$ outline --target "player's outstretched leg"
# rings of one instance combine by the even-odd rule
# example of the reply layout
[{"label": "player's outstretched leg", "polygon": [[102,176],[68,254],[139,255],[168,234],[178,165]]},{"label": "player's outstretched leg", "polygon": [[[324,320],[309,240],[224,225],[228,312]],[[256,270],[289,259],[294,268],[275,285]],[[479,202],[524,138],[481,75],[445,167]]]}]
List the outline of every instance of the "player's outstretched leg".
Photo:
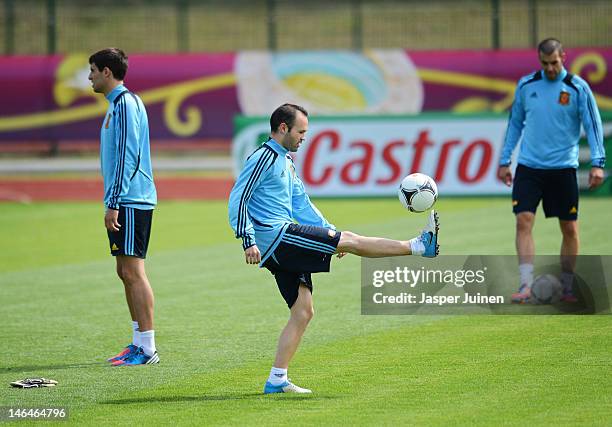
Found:
[{"label": "player's outstretched leg", "polygon": [[410,240],[402,241],[376,237],[368,237],[358,235],[349,231],[343,231],[340,238],[337,248],[337,252],[341,252],[351,253],[359,256],[371,258],[410,255],[420,255],[426,257],[434,257],[438,255],[439,251],[438,235],[439,229],[439,218],[437,212],[432,210],[429,214],[427,223],[420,235]]}]

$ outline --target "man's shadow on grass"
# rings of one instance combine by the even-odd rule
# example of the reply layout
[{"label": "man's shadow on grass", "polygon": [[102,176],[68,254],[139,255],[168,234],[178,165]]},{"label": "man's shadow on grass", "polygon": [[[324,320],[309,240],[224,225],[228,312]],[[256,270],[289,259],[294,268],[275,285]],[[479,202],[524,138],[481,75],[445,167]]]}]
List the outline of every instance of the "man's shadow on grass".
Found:
[{"label": "man's shadow on grass", "polygon": [[105,366],[99,362],[91,362],[89,363],[72,363],[66,364],[44,365],[30,365],[7,367],[0,367],[0,373],[10,373],[31,372],[35,371],[56,370],[68,369],[77,368],[90,368],[94,366]]},{"label": "man's shadow on grass", "polygon": [[[100,404],[109,405],[142,404],[140,403],[174,403],[181,402],[214,401],[249,400],[273,397],[260,392],[256,393],[251,393],[244,393],[222,394],[219,395],[211,394],[177,396],[157,396],[137,398],[116,399],[99,402]],[[298,394],[292,393],[288,394],[280,393],[276,394],[283,395],[282,399],[298,400],[324,398],[327,400],[335,398],[334,396],[326,396],[307,394]],[[278,397],[273,399],[278,402]]]}]

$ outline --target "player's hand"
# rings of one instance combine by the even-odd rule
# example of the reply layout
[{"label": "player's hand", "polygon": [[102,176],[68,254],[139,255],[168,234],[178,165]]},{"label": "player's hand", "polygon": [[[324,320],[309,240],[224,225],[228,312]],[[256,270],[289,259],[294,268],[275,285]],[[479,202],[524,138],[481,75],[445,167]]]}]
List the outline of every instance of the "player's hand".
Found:
[{"label": "player's hand", "polygon": [[336,258],[340,258],[339,259],[344,257],[344,256],[348,254],[345,252],[338,252],[336,256],[338,257]]},{"label": "player's hand", "polygon": [[261,260],[261,255],[257,245],[253,245],[245,250],[245,259],[247,264],[257,264],[262,261]]},{"label": "player's hand", "polygon": [[116,232],[120,230],[121,226],[118,221],[119,210],[107,209],[105,215],[104,220],[105,226],[107,230],[112,232]]},{"label": "player's hand", "polygon": [[589,189],[594,189],[598,187],[603,183],[604,179],[604,171],[602,168],[596,167],[592,167],[589,174],[589,179],[588,181]]},{"label": "player's hand", "polygon": [[512,175],[511,168],[508,166],[500,166],[498,170],[498,177],[505,185],[510,187],[512,184]]}]

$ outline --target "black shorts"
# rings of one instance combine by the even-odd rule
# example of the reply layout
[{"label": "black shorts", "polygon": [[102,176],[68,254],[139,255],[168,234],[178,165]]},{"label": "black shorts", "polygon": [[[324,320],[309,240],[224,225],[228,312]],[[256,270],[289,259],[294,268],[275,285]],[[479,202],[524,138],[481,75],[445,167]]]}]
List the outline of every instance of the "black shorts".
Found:
[{"label": "black shorts", "polygon": [[119,210],[118,222],[121,226],[120,230],[116,232],[107,231],[112,256],[123,255],[132,256],[144,259],[147,253],[151,229],[153,210],[143,210],[121,206]]},{"label": "black shorts", "polygon": [[572,168],[558,169],[535,169],[519,164],[516,169],[513,186],[512,195],[513,210],[515,214],[526,211],[535,213],[540,200],[542,200],[545,217],[557,217],[561,220],[576,220],[578,211],[578,188],[576,176],[576,169]]},{"label": "black shorts", "polygon": [[274,275],[280,292],[290,309],[297,299],[299,286],[303,284],[313,293],[311,273],[324,272],[329,272],[331,259],[335,252],[341,236],[341,232],[322,227],[294,224],[290,224],[279,244],[263,265]]}]

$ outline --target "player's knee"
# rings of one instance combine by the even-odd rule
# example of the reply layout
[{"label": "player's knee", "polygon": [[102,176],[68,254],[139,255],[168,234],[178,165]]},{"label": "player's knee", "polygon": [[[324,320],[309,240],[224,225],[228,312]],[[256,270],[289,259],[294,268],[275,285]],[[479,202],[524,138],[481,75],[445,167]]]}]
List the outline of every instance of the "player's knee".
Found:
[{"label": "player's knee", "polygon": [[304,316],[307,321],[309,322],[314,316],[314,309],[313,307],[309,307],[309,308],[305,310]]},{"label": "player's knee", "polygon": [[531,232],[533,225],[534,219],[532,215],[522,214],[518,214],[516,218],[516,226],[517,232],[522,233],[526,233]]},{"label": "player's knee", "polygon": [[305,307],[297,311],[297,320],[301,323],[305,325],[308,324],[313,317],[314,315],[314,309],[311,307]]},{"label": "player's knee", "polygon": [[565,238],[574,239],[578,239],[578,230],[577,223],[574,221],[570,222],[568,222],[561,225],[561,229],[562,233]]},{"label": "player's knee", "polygon": [[137,283],[143,279],[142,273],[137,269],[130,268],[124,266],[120,275],[123,282],[127,285],[131,285]]},{"label": "player's knee", "polygon": [[301,307],[294,307],[292,310],[291,317],[293,321],[300,325],[304,327],[310,322],[314,315],[314,308],[311,306],[303,306]]},{"label": "player's knee", "polygon": [[116,270],[116,272],[119,278],[123,281],[124,281],[123,268],[121,265],[117,265]]}]

